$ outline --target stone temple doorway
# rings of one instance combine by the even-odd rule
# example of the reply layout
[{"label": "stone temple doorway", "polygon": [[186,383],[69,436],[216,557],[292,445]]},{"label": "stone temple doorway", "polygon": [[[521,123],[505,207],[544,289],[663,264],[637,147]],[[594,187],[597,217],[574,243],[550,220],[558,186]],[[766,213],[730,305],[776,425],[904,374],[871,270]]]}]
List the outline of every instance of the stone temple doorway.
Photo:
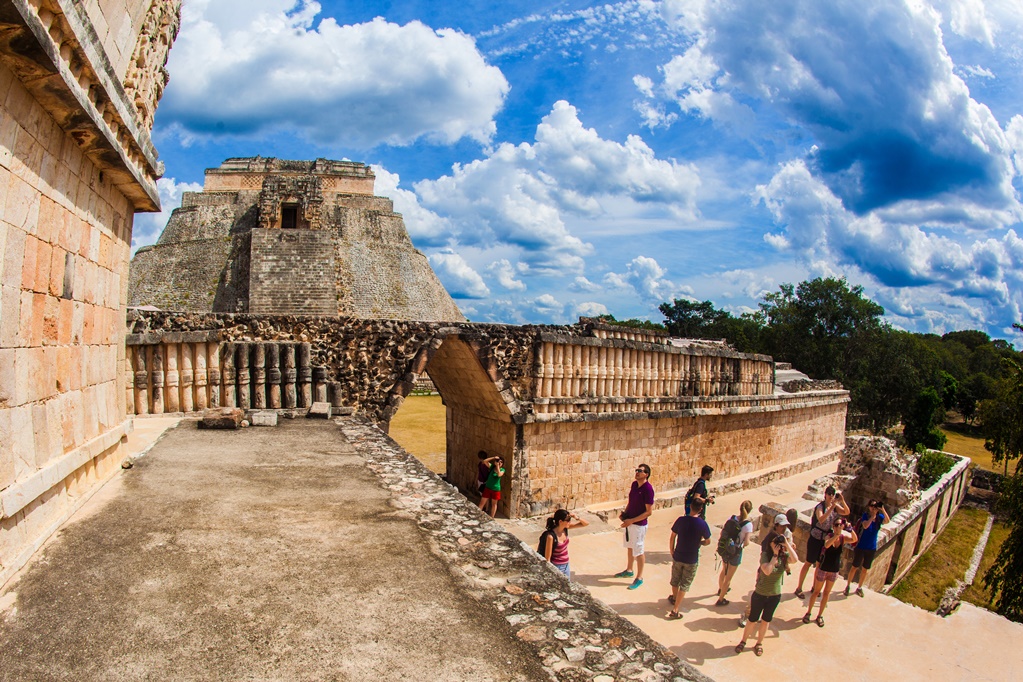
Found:
[{"label": "stone temple doorway", "polygon": [[[474,501],[478,500],[476,485],[478,451],[483,450],[490,454],[504,457],[506,472],[502,480],[502,498],[498,506],[498,515],[506,517],[513,516],[516,509],[515,488],[511,483],[514,477],[517,427],[512,418],[512,409],[496,383],[495,368],[486,369],[473,345],[457,335],[438,336],[416,363],[418,373],[427,372],[443,401],[446,439],[445,466],[447,479]],[[408,397],[399,391],[412,392],[408,385],[397,386],[391,401],[403,401]]]}]

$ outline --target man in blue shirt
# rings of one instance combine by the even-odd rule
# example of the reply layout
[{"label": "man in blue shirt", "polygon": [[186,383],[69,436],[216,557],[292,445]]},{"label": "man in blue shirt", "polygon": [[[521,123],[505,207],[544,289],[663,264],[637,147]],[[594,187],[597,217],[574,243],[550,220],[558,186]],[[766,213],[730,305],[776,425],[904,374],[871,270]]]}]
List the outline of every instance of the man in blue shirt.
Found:
[{"label": "man in blue shirt", "polygon": [[711,541],[711,533],[708,523],[700,516],[704,509],[704,501],[697,499],[691,501],[688,515],[680,516],[672,526],[669,545],[673,560],[670,584],[672,588],[671,600],[673,607],[666,616],[670,620],[683,618],[679,611],[680,603],[691,586],[697,570],[701,546],[709,545]]},{"label": "man in blue shirt", "polygon": [[859,533],[857,545],[854,550],[853,562],[844,591],[847,597],[850,592],[850,586],[859,571],[859,577],[858,585],[855,592],[859,597],[864,597],[863,584],[871,567],[876,552],[878,535],[881,526],[888,521],[890,517],[879,500],[872,499],[868,502],[868,506],[855,530]]}]

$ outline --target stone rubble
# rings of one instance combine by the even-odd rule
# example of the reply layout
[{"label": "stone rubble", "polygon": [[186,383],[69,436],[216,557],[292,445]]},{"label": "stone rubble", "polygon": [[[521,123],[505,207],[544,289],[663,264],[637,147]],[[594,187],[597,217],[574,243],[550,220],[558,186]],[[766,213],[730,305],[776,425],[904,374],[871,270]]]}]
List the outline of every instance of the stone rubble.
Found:
[{"label": "stone rubble", "polygon": [[903,451],[888,438],[865,436],[848,436],[841,456],[838,469],[835,474],[819,478],[810,485],[805,497],[809,499],[822,499],[825,488],[830,484],[842,491],[854,511],[865,509],[867,501],[873,498],[881,500],[889,511],[893,515],[920,499],[919,478],[916,472],[917,459],[915,455]]},{"label": "stone rubble", "polygon": [[447,561],[453,573],[477,599],[504,614],[511,635],[531,645],[552,680],[578,681],[619,680],[646,680],[654,682],[708,681],[707,677],[677,657],[610,608],[593,598],[583,586],[570,582],[525,545],[476,508],[453,487],[440,479],[368,421],[352,418],[336,418],[347,440],[365,454],[368,467],[380,477],[383,485],[394,493],[393,504],[405,515],[415,519],[430,539],[435,553]]}]

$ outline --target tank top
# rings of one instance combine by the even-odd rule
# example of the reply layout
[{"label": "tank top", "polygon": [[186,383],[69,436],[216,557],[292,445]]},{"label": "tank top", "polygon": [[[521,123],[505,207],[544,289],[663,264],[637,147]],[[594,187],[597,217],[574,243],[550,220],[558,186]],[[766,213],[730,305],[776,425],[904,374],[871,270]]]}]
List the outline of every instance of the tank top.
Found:
[{"label": "tank top", "polygon": [[568,548],[569,542],[568,533],[566,529],[564,542],[556,542],[552,550],[550,561],[553,564],[565,564],[569,562]]},{"label": "tank top", "polygon": [[823,558],[820,565],[821,570],[825,572],[835,572],[839,571],[841,564],[842,549],[844,545],[845,540],[844,537],[838,545],[831,547],[826,547],[823,551]]}]

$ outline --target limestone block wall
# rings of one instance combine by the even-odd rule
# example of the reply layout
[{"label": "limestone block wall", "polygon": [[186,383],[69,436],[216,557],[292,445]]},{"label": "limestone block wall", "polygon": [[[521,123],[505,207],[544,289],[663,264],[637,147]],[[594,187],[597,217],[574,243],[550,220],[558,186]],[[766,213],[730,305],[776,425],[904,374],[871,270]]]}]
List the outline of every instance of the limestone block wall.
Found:
[{"label": "limestone block wall", "polygon": [[714,466],[717,478],[728,478],[777,466],[812,455],[836,452],[844,446],[845,395],[824,394],[808,400],[779,395],[770,405],[750,405],[717,410],[708,407],[688,415],[658,418],[654,415],[622,415],[622,419],[567,422],[534,422],[523,425],[522,457],[528,468],[528,477],[519,474],[519,514],[539,515],[557,507],[577,508],[625,498],[637,464],[644,462],[652,467],[652,482],[658,491],[689,488],[704,464]]},{"label": "limestone block wall", "polygon": [[251,233],[251,252],[249,286],[249,311],[255,314],[304,312],[308,314],[330,315],[336,313],[338,304],[338,292],[334,282],[335,264],[333,238],[329,232],[318,230],[285,230],[253,229]]},{"label": "limestone block wall", "polygon": [[132,298],[127,301],[128,305],[139,305],[142,300],[156,307],[172,307],[184,301],[190,305],[214,307],[218,301],[218,294],[223,288],[224,264],[229,261],[235,244],[233,239],[228,237],[192,241],[171,249],[158,245],[139,249],[134,258],[134,262],[142,266],[131,269]]},{"label": "limestone block wall", "polygon": [[[52,532],[119,466],[123,442],[132,426],[126,411],[124,375],[124,317],[132,221],[135,211],[158,210],[156,154],[149,136],[149,123],[135,107],[138,81],[122,83],[121,74],[132,70],[156,83],[163,65],[174,32],[165,33],[161,49],[147,50],[136,63],[126,60],[154,9],[176,27],[178,3],[171,0],[93,3],[70,0],[14,1],[3,4],[3,29],[0,33],[0,585],[13,575]],[[161,91],[156,87],[143,97],[153,109]]]},{"label": "limestone block wall", "polygon": [[446,432],[448,455],[448,466],[446,474],[448,480],[475,500],[478,452],[484,450],[491,455],[501,455],[505,460],[506,473],[502,481],[502,498],[498,504],[498,514],[507,517],[517,516],[520,487],[516,476],[518,468],[523,464],[520,457],[516,457],[515,439],[517,426],[509,420],[502,420],[475,413],[459,405],[447,406]]}]

